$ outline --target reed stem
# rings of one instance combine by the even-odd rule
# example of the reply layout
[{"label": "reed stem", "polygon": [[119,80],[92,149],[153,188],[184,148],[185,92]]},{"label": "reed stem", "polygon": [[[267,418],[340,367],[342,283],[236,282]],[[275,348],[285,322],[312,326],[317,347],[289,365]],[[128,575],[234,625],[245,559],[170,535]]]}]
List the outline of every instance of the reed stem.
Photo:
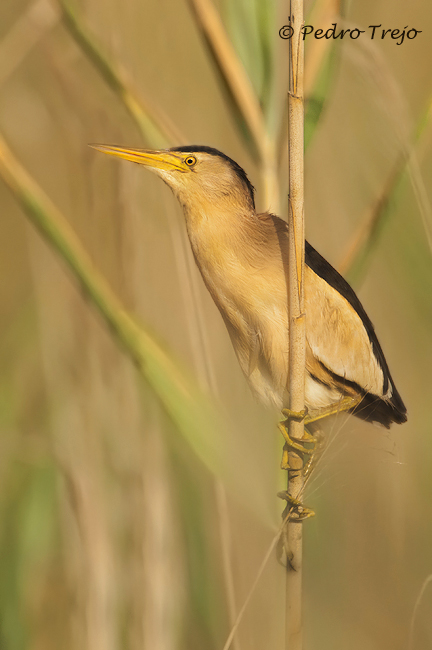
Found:
[{"label": "reed stem", "polygon": [[[294,33],[289,42],[289,82],[288,105],[289,165],[289,199],[288,203],[289,233],[289,257],[288,280],[289,308],[289,401],[291,410],[299,412],[304,409],[305,395],[305,347],[304,274],[304,101],[303,97],[304,51],[301,29],[303,22],[303,0],[290,0],[290,18]],[[286,648],[290,650],[301,650],[302,646],[302,522],[289,519],[285,530],[285,545],[287,560],[286,589]],[[302,469],[304,460],[297,452],[289,452],[288,491],[292,497],[298,498],[302,491],[304,483]],[[289,434],[291,438],[301,439],[304,435],[304,422],[291,419],[289,423]]]}]

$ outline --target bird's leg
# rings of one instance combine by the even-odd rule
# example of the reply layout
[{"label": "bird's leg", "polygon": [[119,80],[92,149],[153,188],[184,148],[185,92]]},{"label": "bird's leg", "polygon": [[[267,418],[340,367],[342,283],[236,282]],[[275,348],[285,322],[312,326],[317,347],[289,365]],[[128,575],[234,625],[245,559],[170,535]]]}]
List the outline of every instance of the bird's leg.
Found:
[{"label": "bird's leg", "polygon": [[[285,420],[279,423],[278,426],[285,440],[281,464],[281,468],[288,471],[291,475],[295,472],[303,472],[305,468],[309,466],[314,452],[314,447],[316,443],[316,438],[305,429],[304,436],[301,440],[295,439],[289,435],[288,428],[289,419],[304,419],[308,410],[298,413],[290,411],[289,417]],[[287,507],[282,516],[286,517],[289,513],[290,519],[297,521],[305,519],[315,515],[314,511],[307,507],[294,497],[288,491],[278,492],[278,497],[287,501]],[[289,453],[295,451],[302,457],[303,468],[299,469],[293,469],[289,463]],[[312,449],[300,443],[313,444]],[[304,456],[310,457],[306,464],[304,462]],[[286,408],[282,413],[287,414]]]},{"label": "bird's leg", "polygon": [[[306,436],[300,440],[292,438],[289,434],[287,425],[286,421],[281,421],[283,422],[278,423],[278,427],[282,434],[285,440],[284,454],[290,451],[296,451],[304,455],[304,454],[309,455],[312,451],[300,442],[314,442],[314,440],[307,439],[308,437],[313,438],[309,433],[307,438]],[[288,467],[282,466],[282,469],[288,469]]]},{"label": "bird's leg", "polygon": [[[306,477],[312,470],[315,448],[310,449],[303,446],[291,438],[288,433],[285,422],[280,422],[279,427],[286,441],[283,448],[283,452],[281,464],[281,469],[287,470],[291,476],[296,472],[302,472]],[[315,515],[314,511],[306,506],[300,501],[292,496],[288,491],[278,492],[278,497],[287,501],[287,508],[283,514],[284,519],[288,514],[289,510],[293,510],[294,516],[290,515],[290,519],[296,520],[302,520]],[[303,467],[300,469],[293,469],[289,463],[289,452],[295,451],[302,457]],[[306,431],[307,436],[306,441],[316,444],[316,438]],[[303,461],[305,455],[309,456],[307,462]]]},{"label": "bird's leg", "polygon": [[[304,409],[303,411],[297,412],[287,408],[282,409],[282,413],[287,419],[278,424],[279,428],[283,435],[286,443],[284,447],[281,465],[282,469],[290,470],[288,458],[289,451],[296,451],[301,454],[310,456],[304,465],[303,470],[305,477],[309,476],[318,459],[320,454],[316,457],[316,452],[319,451],[323,444],[322,432],[314,435],[305,429],[303,438],[298,440],[289,436],[288,429],[289,420],[304,421],[305,426],[316,422],[324,418],[355,408],[361,401],[362,397],[349,397],[347,396],[336,403],[324,408],[312,410]],[[305,444],[311,443],[312,448],[305,447]],[[319,446],[317,450],[317,443]]]},{"label": "bird's leg", "polygon": [[[310,425],[326,417],[355,408],[361,401],[361,397],[345,397],[338,402],[327,407],[310,411],[306,407],[303,411],[297,412],[283,408],[282,413],[286,419],[277,425],[285,439],[281,464],[281,468],[290,472],[298,471],[302,472],[305,479],[309,477],[319,459],[324,448],[324,438],[322,432],[317,429],[313,435],[305,428],[303,439],[296,439],[290,436],[288,432],[289,421],[293,419],[299,421],[303,420],[305,425]],[[287,507],[295,513],[293,519],[298,520],[304,519],[314,515],[314,511],[306,507],[297,499],[291,496],[287,490],[278,494],[279,497],[285,499],[288,503]],[[291,468],[289,462],[289,453],[295,451],[302,457],[303,467],[298,470]],[[308,456],[307,462],[304,461],[304,456]],[[288,515],[285,510],[284,516]]]},{"label": "bird's leg", "polygon": [[[350,397],[348,396],[343,398],[339,401],[327,407],[313,410],[308,410],[304,418],[305,426],[311,423],[333,415],[353,409],[362,401],[362,397]],[[292,416],[292,412],[288,409],[283,409],[282,412],[289,420]]]},{"label": "bird's leg", "polygon": [[[307,408],[302,411],[296,412],[289,409],[283,409],[282,412],[286,419],[278,424],[278,426],[285,440],[286,445],[284,448],[284,453],[282,461],[282,469],[288,469],[289,467],[287,463],[287,455],[290,450],[299,452],[300,454],[309,455],[313,452],[313,449],[317,441],[315,437],[305,428],[302,439],[296,439],[289,435],[288,430],[289,421],[294,420],[299,421],[304,420],[306,426],[309,422],[309,413]],[[305,446],[305,444],[312,444],[312,449]]]}]

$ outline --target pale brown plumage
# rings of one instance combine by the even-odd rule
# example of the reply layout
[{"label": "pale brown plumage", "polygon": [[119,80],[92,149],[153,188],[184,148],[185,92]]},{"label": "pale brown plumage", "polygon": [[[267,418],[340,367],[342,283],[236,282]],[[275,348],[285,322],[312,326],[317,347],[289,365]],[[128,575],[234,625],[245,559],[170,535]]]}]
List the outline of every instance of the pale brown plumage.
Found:
[{"label": "pale brown plumage", "polygon": [[[101,150],[144,165],[156,171],[171,188],[183,206],[188,234],[195,259],[204,281],[225,322],[241,367],[253,390],[262,400],[279,408],[287,405],[288,343],[287,256],[287,223],[272,214],[256,214],[253,189],[244,171],[233,161],[217,150],[198,146],[182,147],[163,152],[153,152],[96,145]],[[362,401],[354,411],[357,416],[389,426],[391,422],[405,422],[406,409],[394,385],[372,325],[355,294],[346,281],[306,242],[305,295],[306,327],[306,365],[305,392],[306,406],[312,409],[326,407],[346,396],[361,397]]]}]

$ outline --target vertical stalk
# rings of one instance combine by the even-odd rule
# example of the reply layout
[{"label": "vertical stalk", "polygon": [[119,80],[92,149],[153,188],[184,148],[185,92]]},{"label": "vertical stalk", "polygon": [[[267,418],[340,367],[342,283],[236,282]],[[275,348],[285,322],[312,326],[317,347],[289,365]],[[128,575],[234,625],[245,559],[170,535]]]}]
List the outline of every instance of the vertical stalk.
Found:
[{"label": "vertical stalk", "polygon": [[[305,325],[304,302],[304,111],[303,91],[304,49],[301,30],[303,23],[303,0],[291,0],[290,5],[291,25],[295,30],[289,42],[289,82],[288,105],[289,165],[289,266],[288,270],[289,316],[289,392],[290,410],[298,412],[304,410],[305,388]],[[286,597],[286,648],[290,650],[301,650],[302,646],[302,522],[293,520],[287,523],[285,537],[287,556]],[[288,492],[297,499],[302,490],[304,481],[302,471],[303,461],[300,455],[294,452],[289,452]],[[300,440],[304,434],[304,422],[291,419],[289,423],[289,436]]]}]

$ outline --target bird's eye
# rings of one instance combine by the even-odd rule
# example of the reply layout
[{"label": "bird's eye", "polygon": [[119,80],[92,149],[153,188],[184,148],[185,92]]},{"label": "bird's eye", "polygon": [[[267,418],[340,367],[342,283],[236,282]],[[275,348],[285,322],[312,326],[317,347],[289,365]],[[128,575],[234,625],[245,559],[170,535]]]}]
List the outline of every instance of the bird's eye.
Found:
[{"label": "bird's eye", "polygon": [[197,162],[195,157],[193,156],[188,156],[184,161],[186,165],[190,166],[188,167],[193,167],[196,163]]}]

